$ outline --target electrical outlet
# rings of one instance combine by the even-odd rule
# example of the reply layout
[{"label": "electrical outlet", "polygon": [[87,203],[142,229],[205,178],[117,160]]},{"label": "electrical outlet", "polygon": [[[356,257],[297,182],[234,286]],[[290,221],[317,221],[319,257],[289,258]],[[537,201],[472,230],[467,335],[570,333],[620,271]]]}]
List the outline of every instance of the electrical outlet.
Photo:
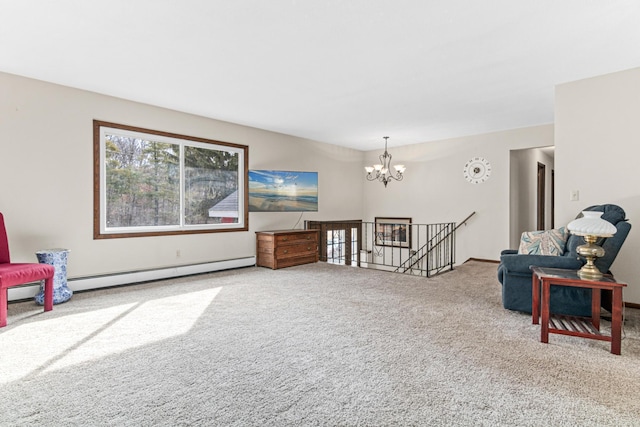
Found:
[{"label": "electrical outlet", "polygon": [[176,258],[180,258],[181,256],[181,250],[179,249],[177,250],[176,251]]},{"label": "electrical outlet", "polygon": [[579,191],[577,190],[571,190],[570,195],[570,201],[579,201]]}]

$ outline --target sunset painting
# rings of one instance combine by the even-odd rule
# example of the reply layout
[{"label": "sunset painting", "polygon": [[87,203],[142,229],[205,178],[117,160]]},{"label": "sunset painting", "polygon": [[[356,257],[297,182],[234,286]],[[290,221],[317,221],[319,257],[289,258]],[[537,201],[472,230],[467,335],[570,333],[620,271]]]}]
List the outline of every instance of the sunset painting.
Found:
[{"label": "sunset painting", "polygon": [[283,171],[267,170],[249,170],[249,212],[293,212],[318,211],[318,172]]}]

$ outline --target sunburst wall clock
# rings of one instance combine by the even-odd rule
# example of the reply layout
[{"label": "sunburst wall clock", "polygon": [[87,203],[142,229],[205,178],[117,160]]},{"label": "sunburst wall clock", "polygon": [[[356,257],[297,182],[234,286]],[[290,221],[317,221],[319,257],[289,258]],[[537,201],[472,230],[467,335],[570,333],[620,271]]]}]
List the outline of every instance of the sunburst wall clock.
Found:
[{"label": "sunburst wall clock", "polygon": [[491,166],[488,160],[482,157],[475,157],[466,162],[463,171],[464,176],[467,181],[474,184],[479,184],[484,182],[488,180],[491,174]]}]

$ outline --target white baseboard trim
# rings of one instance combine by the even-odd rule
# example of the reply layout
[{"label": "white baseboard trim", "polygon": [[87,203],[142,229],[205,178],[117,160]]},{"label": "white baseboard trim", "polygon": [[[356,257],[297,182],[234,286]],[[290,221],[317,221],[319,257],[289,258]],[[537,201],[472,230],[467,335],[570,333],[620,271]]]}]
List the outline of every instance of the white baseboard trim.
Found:
[{"label": "white baseboard trim", "polygon": [[[256,258],[253,256],[244,258],[171,267],[94,276],[75,278],[69,278],[67,282],[69,288],[73,291],[79,291],[109,287],[171,278],[238,268],[253,266],[256,264]],[[33,284],[9,288],[8,297],[9,301],[29,299],[33,298],[39,291],[39,284]]]}]

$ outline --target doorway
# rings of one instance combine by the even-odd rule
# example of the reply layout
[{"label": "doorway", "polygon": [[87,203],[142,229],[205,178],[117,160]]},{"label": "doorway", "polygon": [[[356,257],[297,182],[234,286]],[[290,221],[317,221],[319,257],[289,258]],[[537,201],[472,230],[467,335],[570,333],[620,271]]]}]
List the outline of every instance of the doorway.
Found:
[{"label": "doorway", "polygon": [[546,168],[545,164],[538,162],[537,165],[537,230],[545,230],[546,199],[545,195],[546,179]]},{"label": "doorway", "polygon": [[349,220],[347,221],[305,221],[305,228],[310,229],[316,229],[320,230],[319,252],[319,260],[324,262],[347,265],[360,266],[359,252],[360,238],[362,231],[362,220]]},{"label": "doorway", "polygon": [[509,198],[509,246],[516,249],[519,245],[521,236],[524,231],[542,230],[549,227],[553,228],[554,220],[554,184],[555,179],[554,166],[554,146],[511,150],[509,164],[510,175]]}]

